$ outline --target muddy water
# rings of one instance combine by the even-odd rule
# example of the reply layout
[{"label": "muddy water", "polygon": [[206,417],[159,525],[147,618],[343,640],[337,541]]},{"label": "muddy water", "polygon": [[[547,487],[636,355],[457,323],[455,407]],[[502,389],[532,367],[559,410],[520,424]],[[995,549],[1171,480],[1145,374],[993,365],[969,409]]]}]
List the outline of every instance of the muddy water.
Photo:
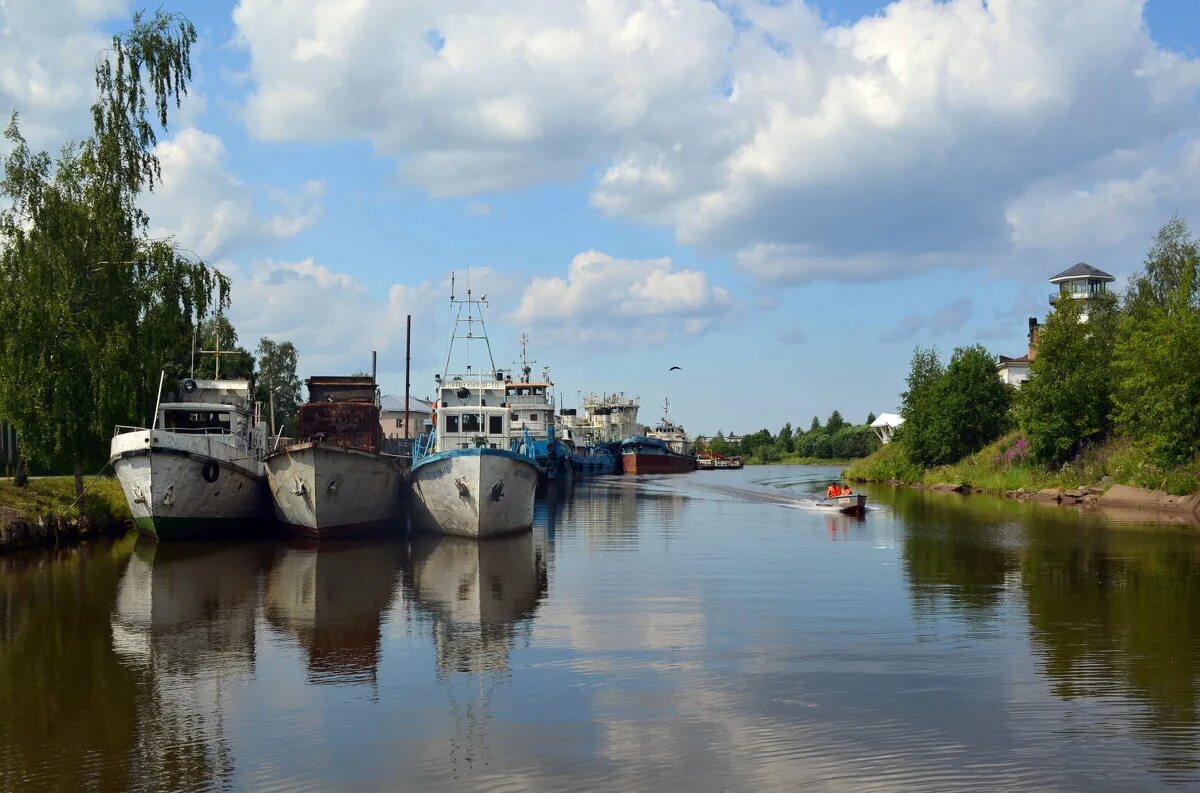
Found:
[{"label": "muddy water", "polygon": [[0,559],[0,790],[748,789],[957,790],[1183,790],[1200,784],[1200,534],[1196,529],[1105,523],[1056,508],[879,489],[864,519],[827,515],[808,501],[830,472],[809,467],[765,467],[673,477],[600,479],[539,507],[532,534],[484,545],[437,539],[314,547],[283,543],[168,545],[134,539]]}]

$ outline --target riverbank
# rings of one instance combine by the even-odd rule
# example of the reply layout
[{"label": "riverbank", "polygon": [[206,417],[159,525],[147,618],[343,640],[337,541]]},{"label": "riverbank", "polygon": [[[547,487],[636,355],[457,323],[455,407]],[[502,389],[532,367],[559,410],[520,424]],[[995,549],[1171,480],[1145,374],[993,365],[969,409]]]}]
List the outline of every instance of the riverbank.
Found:
[{"label": "riverbank", "polygon": [[74,478],[67,476],[30,479],[24,487],[15,487],[10,479],[0,480],[0,554],[37,546],[66,544],[99,535],[124,534],[131,516],[120,484],[113,477],[85,477],[84,507],[81,514],[75,503]]},{"label": "riverbank", "polygon": [[778,459],[765,460],[758,456],[754,455],[743,459],[744,465],[808,465],[837,467],[850,465],[856,461],[852,458],[834,458],[834,459],[795,455],[786,455]]},{"label": "riverbank", "polygon": [[1012,433],[955,464],[925,469],[908,459],[901,440],[885,445],[875,453],[848,466],[842,474],[847,480],[861,482],[885,482],[944,491],[983,493],[1022,500],[1032,500],[1069,505],[1098,506],[1200,516],[1200,482],[1195,465],[1166,470],[1150,465],[1128,441],[1118,438],[1089,447],[1063,467],[1051,471],[1030,461],[1024,440],[1019,433]]}]

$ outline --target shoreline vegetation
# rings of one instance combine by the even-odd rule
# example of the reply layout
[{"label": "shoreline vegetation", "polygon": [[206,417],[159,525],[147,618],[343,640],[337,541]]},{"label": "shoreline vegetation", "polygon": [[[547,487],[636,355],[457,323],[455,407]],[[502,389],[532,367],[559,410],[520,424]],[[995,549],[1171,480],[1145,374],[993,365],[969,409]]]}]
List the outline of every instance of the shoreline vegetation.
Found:
[{"label": "shoreline vegetation", "polygon": [[0,480],[0,554],[40,545],[61,545],[104,534],[124,534],[131,516],[121,485],[115,478],[103,476],[85,477],[82,510],[76,501],[74,477],[69,476],[31,478],[25,485],[18,487],[9,479]]},{"label": "shoreline vegetation", "polygon": [[[1064,287],[1053,299],[1044,325],[1030,324],[1029,377],[1017,389],[1000,381],[990,352],[979,346],[957,348],[946,366],[935,349],[915,349],[900,412],[904,420],[891,442],[843,471],[851,481],[873,481],[1072,503],[1106,503],[1196,514],[1200,507],[1200,242],[1178,215],[1161,227],[1141,269],[1133,274],[1121,296],[1110,292],[1099,278],[1085,292]],[[1075,267],[1112,280],[1112,276],[1082,263]]]},{"label": "shoreline vegetation", "polygon": [[1061,467],[1050,469],[1032,462],[1025,451],[1027,443],[1019,431],[1014,431],[956,463],[925,468],[910,460],[902,438],[884,446],[870,456],[853,462],[844,470],[844,476],[852,481],[883,482],[911,485],[936,485],[949,483],[984,492],[1002,495],[1022,490],[1032,492],[1049,488],[1070,489],[1079,487],[1108,489],[1114,484],[1159,491],[1178,496],[1194,494],[1198,488],[1197,467],[1200,462],[1166,469],[1153,465],[1129,439],[1118,437],[1087,446],[1081,453]]}]

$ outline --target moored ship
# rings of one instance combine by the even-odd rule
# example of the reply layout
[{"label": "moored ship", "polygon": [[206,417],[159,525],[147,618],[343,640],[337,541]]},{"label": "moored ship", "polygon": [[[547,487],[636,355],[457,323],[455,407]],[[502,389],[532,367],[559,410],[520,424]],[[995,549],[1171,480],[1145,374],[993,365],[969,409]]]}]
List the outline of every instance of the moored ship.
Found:
[{"label": "moored ship", "polygon": [[[411,506],[415,527],[427,531],[481,539],[526,530],[532,527],[535,493],[541,468],[533,458],[533,437],[525,432],[524,451],[513,451],[510,440],[514,435],[504,372],[497,370],[487,345],[488,368],[474,371],[468,362],[464,375],[450,375],[449,368],[456,337],[467,341],[468,355],[471,341],[488,341],[482,315],[483,299],[473,299],[469,289],[465,300],[450,299],[459,308],[444,373],[435,377],[438,387],[432,431],[420,439],[414,449],[411,477]],[[462,336],[459,328],[467,326]]]},{"label": "moored ship", "polygon": [[299,407],[299,436],[296,442],[286,443],[265,458],[265,467],[276,518],[292,533],[309,538],[324,539],[386,531],[395,527],[401,513],[401,489],[404,477],[400,457],[380,453],[381,429],[376,385],[373,377],[314,377],[306,380],[310,400]]},{"label": "moored ship", "polygon": [[562,410],[563,438],[574,444],[572,462],[577,473],[594,475],[621,473],[621,443],[624,439],[642,435],[645,429],[637,420],[640,403],[638,398],[615,393],[598,395],[590,392],[582,401],[582,416],[574,409]]},{"label": "moored ship", "polygon": [[247,380],[188,380],[181,381],[179,396],[159,405],[151,428],[118,427],[110,445],[110,462],[123,489],[139,532],[161,540],[193,539],[242,534],[258,530],[270,512],[262,462],[267,434]]},{"label": "moored ship", "polygon": [[521,334],[521,358],[518,378],[506,377],[504,403],[510,410],[509,421],[511,430],[510,447],[513,451],[522,451],[528,437],[532,439],[532,455],[542,470],[542,480],[551,483],[569,481],[576,470],[572,462],[572,449],[558,437],[553,392],[548,368],[543,368],[540,378],[534,378],[527,352],[528,336]]},{"label": "moored ship", "polygon": [[672,422],[669,413],[669,399],[664,404],[664,415],[657,426],[645,434],[628,438],[621,443],[623,469],[626,474],[656,474],[685,473],[695,470],[697,466],[696,456],[692,453],[690,440],[682,427]]}]

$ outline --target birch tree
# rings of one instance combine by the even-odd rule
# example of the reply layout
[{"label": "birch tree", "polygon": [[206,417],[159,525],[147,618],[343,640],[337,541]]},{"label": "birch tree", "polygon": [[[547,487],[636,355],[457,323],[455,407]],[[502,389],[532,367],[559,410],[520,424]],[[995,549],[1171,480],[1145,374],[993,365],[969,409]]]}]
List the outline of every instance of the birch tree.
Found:
[{"label": "birch tree", "polygon": [[155,187],[161,172],[154,150],[159,132],[166,131],[170,109],[179,107],[191,78],[190,50],[197,33],[186,17],[158,10],[151,16],[135,13],[129,31],[113,37],[111,49],[99,55],[95,71],[97,95],[92,111],[94,134],[81,142],[64,144],[57,157],[31,150],[21,133],[18,114],[14,113],[5,133],[10,145],[0,189],[11,205],[0,217],[0,411],[17,428],[25,454],[49,466],[72,465],[77,495],[82,496],[82,466],[103,460],[113,425],[148,421],[160,369],[188,348],[195,321],[228,302],[228,281],[203,263],[180,254],[169,239],[150,239],[148,216],[137,206],[140,194]]}]

